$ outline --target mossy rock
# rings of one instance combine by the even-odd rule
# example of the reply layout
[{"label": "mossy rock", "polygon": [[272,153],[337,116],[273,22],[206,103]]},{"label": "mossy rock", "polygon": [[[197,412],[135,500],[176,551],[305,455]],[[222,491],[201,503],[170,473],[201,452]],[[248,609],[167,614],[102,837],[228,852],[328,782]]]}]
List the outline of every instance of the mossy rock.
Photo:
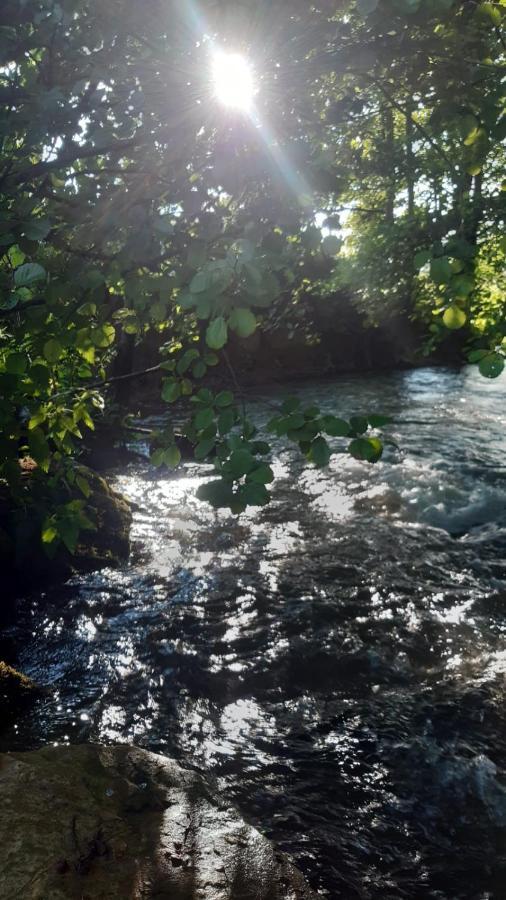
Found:
[{"label": "mossy rock", "polygon": [[[92,571],[108,566],[116,567],[129,556],[130,548],[130,531],[132,516],[129,505],[125,498],[113,489],[104,478],[85,466],[78,465],[75,472],[86,480],[90,489],[90,494],[86,501],[86,514],[96,527],[92,530],[82,531],[74,554],[69,553],[61,543],[53,557],[45,553],[40,540],[40,523],[35,520],[28,503],[24,517],[21,510],[11,508],[7,494],[0,497],[0,561],[3,585],[7,597],[37,584],[64,580],[76,573]],[[77,487],[61,493],[55,502],[64,503],[74,499],[84,499]],[[0,608],[0,619],[5,617],[5,611]]]},{"label": "mossy rock", "polygon": [[35,700],[41,694],[41,689],[32,680],[3,661],[0,661],[0,724],[3,725],[16,716],[18,712]]}]

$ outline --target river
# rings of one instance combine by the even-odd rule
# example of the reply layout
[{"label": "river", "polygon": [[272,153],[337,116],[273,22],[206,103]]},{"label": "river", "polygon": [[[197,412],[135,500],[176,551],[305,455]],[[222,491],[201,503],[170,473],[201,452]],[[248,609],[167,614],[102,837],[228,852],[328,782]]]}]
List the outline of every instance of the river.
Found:
[{"label": "river", "polygon": [[[426,369],[382,375],[353,376],[291,388],[289,392],[338,415],[366,412],[391,414],[396,443],[375,467],[335,454],[327,470],[314,470],[281,445],[275,448],[276,483],[272,505],[237,516],[214,512],[195,499],[195,490],[208,469],[188,463],[172,477],[140,462],[115,475],[118,486],[135,504],[132,559],[123,568],[75,578],[64,586],[22,598],[19,619],[7,635],[20,647],[19,668],[52,690],[3,735],[2,749],[25,749],[53,742],[132,741],[209,774],[221,791],[294,858],[323,896],[333,898],[433,898],[481,900],[506,896],[506,707],[504,701],[506,598],[506,378],[488,382],[474,370]],[[263,403],[255,399],[253,414],[262,419]],[[270,402],[284,393],[279,389],[264,394]]]}]

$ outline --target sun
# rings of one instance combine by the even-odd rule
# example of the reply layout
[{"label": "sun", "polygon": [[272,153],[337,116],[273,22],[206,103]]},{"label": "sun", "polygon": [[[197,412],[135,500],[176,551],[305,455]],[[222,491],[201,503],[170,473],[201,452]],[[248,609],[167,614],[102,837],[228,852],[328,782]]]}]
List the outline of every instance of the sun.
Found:
[{"label": "sun", "polygon": [[224,105],[239,110],[247,111],[251,107],[255,93],[255,82],[252,68],[246,59],[239,54],[222,51],[217,51],[214,56],[212,62],[212,77],[215,97]]}]

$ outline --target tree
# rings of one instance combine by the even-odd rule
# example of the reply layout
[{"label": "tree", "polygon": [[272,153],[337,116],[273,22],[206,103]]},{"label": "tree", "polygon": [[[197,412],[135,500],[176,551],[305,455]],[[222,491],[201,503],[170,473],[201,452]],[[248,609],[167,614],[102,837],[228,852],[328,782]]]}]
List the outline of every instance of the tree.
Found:
[{"label": "tree", "polygon": [[[234,392],[213,393],[204,385],[207,372],[224,353],[230,332],[246,338],[274,311],[283,316],[288,297],[303,296],[308,286],[330,279],[340,245],[333,227],[326,237],[317,224],[320,210],[335,218],[342,206],[352,209],[352,250],[371,261],[359,292],[370,313],[377,236],[383,241],[382,260],[398,259],[388,268],[392,293],[416,290],[428,299],[437,332],[483,318],[483,302],[492,312],[480,334],[480,366],[485,375],[498,374],[503,364],[504,316],[495,299],[481,300],[475,286],[505,256],[495,235],[504,212],[497,181],[504,154],[498,145],[506,123],[497,76],[505,70],[500,4],[396,0],[308,3],[283,0],[277,4],[224,2],[188,3],[123,0],[7,0],[0,11],[0,90],[2,97],[0,172],[1,317],[0,358],[0,474],[17,504],[31,503],[38,489],[36,524],[48,546],[66,538],[58,523],[69,519],[86,528],[86,484],[81,477],[82,504],[54,506],[61,483],[76,484],[75,458],[82,436],[102,408],[120,333],[142,340],[153,329],[161,336],[162,398],[170,404],[186,397],[191,415],[185,431],[197,459],[214,458],[218,477],[200,490],[200,497],[235,511],[268,502],[270,443],[260,440]],[[325,466],[331,454],[327,436],[342,436],[355,457],[373,462],[380,458],[382,417],[338,419],[288,401],[270,423],[270,429],[296,443],[312,464]],[[225,112],[213,98],[210,69],[216,47],[247,51],[256,65],[259,89],[251,116]],[[180,457],[173,430],[168,426],[152,456],[155,464],[176,465]],[[20,473],[19,454],[38,463],[28,492]],[[429,265],[434,286],[416,275],[411,259],[416,250],[415,265]]]}]

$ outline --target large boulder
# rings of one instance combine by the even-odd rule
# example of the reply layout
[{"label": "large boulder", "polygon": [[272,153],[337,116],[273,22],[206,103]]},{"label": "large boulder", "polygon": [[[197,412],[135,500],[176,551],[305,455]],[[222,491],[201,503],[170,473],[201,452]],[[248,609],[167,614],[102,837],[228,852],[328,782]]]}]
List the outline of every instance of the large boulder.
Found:
[{"label": "large boulder", "polygon": [[243,822],[238,813],[216,798],[198,775],[161,756],[130,746],[75,745],[44,748],[36,751],[0,755],[0,844],[2,848],[1,900],[63,900],[68,897],[83,900],[233,900],[310,900],[315,897],[300,873],[257,830]]}]

